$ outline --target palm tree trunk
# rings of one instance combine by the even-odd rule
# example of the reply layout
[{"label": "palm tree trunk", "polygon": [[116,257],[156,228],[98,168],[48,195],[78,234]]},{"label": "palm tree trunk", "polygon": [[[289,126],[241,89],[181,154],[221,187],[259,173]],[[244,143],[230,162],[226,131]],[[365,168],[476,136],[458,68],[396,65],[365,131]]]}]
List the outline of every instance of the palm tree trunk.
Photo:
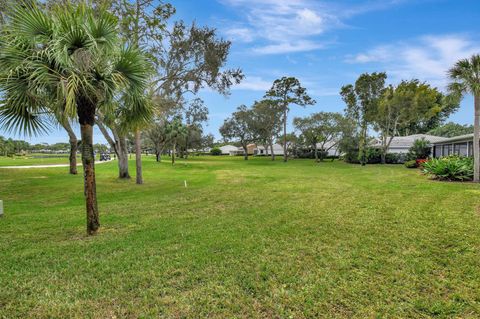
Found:
[{"label": "palm tree trunk", "polygon": [[474,97],[474,106],[475,110],[474,117],[474,137],[473,141],[474,163],[474,173],[473,182],[479,182],[480,178],[480,147],[479,143],[480,139],[480,95],[476,94]]},{"label": "palm tree trunk", "polygon": [[130,179],[128,163],[128,153],[127,144],[126,140],[124,136],[120,136],[118,141],[119,147],[118,157],[119,177],[121,179]]},{"label": "palm tree trunk", "polygon": [[141,133],[138,129],[135,132],[135,143],[136,163],[136,184],[143,184],[142,168],[141,149]]},{"label": "palm tree trunk", "polygon": [[77,162],[76,155],[78,148],[78,141],[76,136],[68,120],[64,119],[59,119],[58,121],[65,130],[67,133],[69,137],[70,149],[69,162],[70,164],[69,169],[69,173],[73,175],[77,175]]},{"label": "palm tree trunk", "polygon": [[284,162],[287,162],[287,127],[286,129],[287,123],[287,108],[285,105],[284,112],[283,122],[284,136],[284,141],[283,145],[284,155]]},{"label": "palm tree trunk", "polygon": [[82,157],[82,161],[84,172],[84,193],[86,201],[87,227],[87,231],[88,235],[94,235],[100,226],[96,194],[95,167],[95,162],[93,146],[93,126],[95,122],[95,105],[91,103],[88,98],[79,97],[77,101],[77,112],[81,131],[82,147],[81,145]]},{"label": "palm tree trunk", "polygon": [[82,149],[82,162],[84,170],[84,192],[86,200],[87,220],[87,233],[90,235],[94,235],[97,231],[100,225],[99,222],[99,216],[96,195],[96,187],[94,161],[95,162],[93,151],[93,125],[87,124],[81,125]]},{"label": "palm tree trunk", "polygon": [[70,145],[70,149],[69,162],[70,163],[69,172],[70,174],[75,175],[78,173],[77,170],[77,157],[76,159],[78,147],[78,142],[75,137],[75,139],[70,139],[69,141]]},{"label": "palm tree trunk", "polygon": [[78,173],[77,170],[77,159],[78,141],[74,132],[70,125],[67,120],[67,122],[63,125],[66,130],[68,135],[69,135],[70,151],[69,160],[70,165],[69,172],[70,174],[75,175]]}]

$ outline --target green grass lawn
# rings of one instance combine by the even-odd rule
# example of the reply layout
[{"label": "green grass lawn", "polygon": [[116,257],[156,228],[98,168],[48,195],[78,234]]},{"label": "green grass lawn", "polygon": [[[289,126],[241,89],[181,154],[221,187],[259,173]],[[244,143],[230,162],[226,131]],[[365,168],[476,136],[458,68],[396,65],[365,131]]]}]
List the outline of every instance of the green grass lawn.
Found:
[{"label": "green grass lawn", "polygon": [[417,171],[390,165],[355,166],[337,162],[315,163],[311,160],[296,160],[286,163],[260,158],[244,161],[239,157],[201,157],[180,161],[173,167],[166,161],[158,165],[150,156],[144,163],[145,185],[137,186],[133,181],[118,181],[115,162],[97,166],[97,188],[102,227],[98,236],[86,237],[82,176],[70,176],[61,168],[21,170],[0,170],[0,199],[4,199],[6,215],[0,222],[0,318],[202,318],[206,317],[223,318],[412,318],[479,318],[480,312],[480,187],[470,183],[446,183],[431,181]]},{"label": "green grass lawn", "polygon": [[[62,164],[69,164],[69,154],[28,154],[24,156],[14,156],[12,157],[0,156],[0,166],[20,166],[39,165]],[[80,163],[80,158],[78,155],[78,159]]]},{"label": "green grass lawn", "polygon": [[[12,157],[0,156],[0,166],[19,166],[42,165],[47,165],[62,164],[69,165],[69,154],[34,154],[28,154],[24,156],[14,156]],[[77,155],[77,163],[81,163],[81,159],[80,155]],[[99,160],[100,154],[96,154],[96,160]]]}]

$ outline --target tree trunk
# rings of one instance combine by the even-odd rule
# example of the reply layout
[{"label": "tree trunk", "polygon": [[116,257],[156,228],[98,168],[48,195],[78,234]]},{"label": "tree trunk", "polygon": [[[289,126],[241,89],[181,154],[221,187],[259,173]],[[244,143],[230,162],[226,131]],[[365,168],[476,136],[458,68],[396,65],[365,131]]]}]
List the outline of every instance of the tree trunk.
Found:
[{"label": "tree trunk", "polygon": [[160,153],[158,152],[156,152],[156,162],[160,162]]},{"label": "tree trunk", "polygon": [[77,170],[77,160],[76,156],[78,148],[78,141],[76,136],[68,120],[63,120],[62,126],[63,126],[67,133],[69,137],[70,149],[69,162],[70,164],[69,169],[69,173],[75,175],[78,173]]},{"label": "tree trunk", "polygon": [[314,149],[315,161],[318,162],[319,162],[318,152],[318,148],[315,142]]},{"label": "tree trunk", "polygon": [[136,164],[136,184],[143,184],[142,167],[142,162],[141,155],[142,157],[141,150],[141,133],[138,129],[135,132],[135,144]]},{"label": "tree trunk", "polygon": [[176,144],[174,141],[172,148],[172,152],[171,157],[172,165],[176,164],[175,163],[175,158],[176,148]]},{"label": "tree trunk", "polygon": [[479,143],[480,139],[480,95],[476,94],[474,97],[475,110],[474,117],[474,138],[473,142],[474,162],[474,174],[473,181],[478,183],[480,179],[480,147]]},{"label": "tree trunk", "polygon": [[275,161],[275,155],[273,149],[273,142],[270,143],[271,155],[271,160],[274,161]]},{"label": "tree trunk", "polygon": [[243,147],[244,151],[244,160],[248,160],[248,148],[247,147]]},{"label": "tree trunk", "polygon": [[79,97],[77,103],[77,110],[81,132],[82,145],[81,149],[82,153],[82,161],[84,172],[84,193],[86,201],[87,225],[87,231],[88,235],[94,235],[100,226],[96,194],[95,167],[94,165],[95,161],[93,147],[93,129],[95,113],[95,105],[93,105],[88,98]]},{"label": "tree trunk", "polygon": [[361,134],[359,144],[359,160],[362,166],[365,166],[366,164],[366,143],[367,125],[365,121],[362,123]]},{"label": "tree trunk", "polygon": [[127,145],[126,138],[122,136],[123,137],[119,137],[119,147],[118,158],[119,178],[122,179],[130,179],[128,163],[128,155],[129,157]]},{"label": "tree trunk", "polygon": [[287,162],[287,127],[287,108],[285,105],[284,112],[283,124],[284,134],[284,141],[283,145],[284,157],[284,162]]},{"label": "tree trunk", "polygon": [[381,156],[381,164],[386,164],[386,150],[384,149],[382,149]]},{"label": "tree trunk", "polygon": [[77,170],[77,159],[76,159],[78,147],[78,142],[75,137],[74,141],[73,139],[71,139],[69,140],[70,144],[70,151],[69,160],[70,164],[69,171],[70,174],[75,175],[78,173]]},{"label": "tree trunk", "polygon": [[93,151],[93,125],[87,124],[82,124],[81,127],[82,149],[82,161],[84,172],[84,192],[86,200],[87,220],[87,233],[90,235],[94,235],[97,231],[100,225],[99,222],[99,216],[96,195],[96,187],[94,161],[95,162]]},{"label": "tree trunk", "polygon": [[109,127],[114,137],[113,140],[110,136],[100,116],[97,121],[97,125],[107,141],[114,150],[118,159],[119,179],[129,179],[130,177],[128,167],[128,154],[127,145],[125,137],[120,135],[114,127],[110,126]]}]

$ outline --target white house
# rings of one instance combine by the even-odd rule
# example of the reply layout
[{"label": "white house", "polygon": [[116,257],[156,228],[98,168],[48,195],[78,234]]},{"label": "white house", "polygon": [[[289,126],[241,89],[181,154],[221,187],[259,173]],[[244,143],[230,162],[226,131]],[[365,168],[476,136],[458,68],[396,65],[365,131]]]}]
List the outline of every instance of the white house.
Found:
[{"label": "white house", "polygon": [[[403,136],[394,136],[386,153],[395,153],[406,154],[413,145],[415,141],[423,138],[432,144],[441,141],[445,139],[442,137],[435,136],[424,134],[413,134],[415,135]],[[372,143],[372,147],[381,147],[381,139],[375,139]]]},{"label": "white house", "polygon": [[[270,146],[266,147],[262,145],[259,145],[254,148],[254,155],[263,155],[268,156],[266,155],[271,155],[271,150]],[[276,155],[283,155],[283,147],[279,144],[273,144],[273,154]]]},{"label": "white house", "polygon": [[333,141],[331,141],[324,144],[322,148],[322,143],[317,143],[317,145],[316,145],[318,150],[322,150],[323,149],[328,150],[328,156],[338,156],[341,154],[338,154],[338,149],[337,145],[333,145],[337,143]]},{"label": "white house", "polygon": [[229,155],[233,152],[236,152],[238,149],[239,148],[233,145],[225,145],[220,147],[219,147],[222,153],[222,155]]}]

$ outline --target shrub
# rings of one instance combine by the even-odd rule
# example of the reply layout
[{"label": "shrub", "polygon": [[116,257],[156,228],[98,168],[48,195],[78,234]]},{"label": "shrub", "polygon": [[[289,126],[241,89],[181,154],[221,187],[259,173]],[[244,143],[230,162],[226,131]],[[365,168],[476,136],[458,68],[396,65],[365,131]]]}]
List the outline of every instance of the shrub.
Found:
[{"label": "shrub", "polygon": [[404,163],[405,167],[410,168],[416,168],[418,167],[417,164],[416,160],[410,160]]},{"label": "shrub", "polygon": [[386,163],[389,164],[402,164],[406,162],[407,158],[407,154],[403,153],[387,153],[386,156]]},{"label": "shrub", "polygon": [[455,180],[459,181],[472,180],[473,178],[473,159],[468,157],[450,156],[449,157],[437,158],[433,158],[427,161],[423,165],[423,172],[428,175],[436,179],[443,180],[455,181]]},{"label": "shrub", "polygon": [[408,155],[409,160],[424,159],[428,158],[430,155],[431,151],[430,142],[424,138],[420,139],[415,140],[412,146],[409,150]]},{"label": "shrub", "polygon": [[[315,151],[311,149],[299,149],[296,154],[298,158],[307,159],[314,159],[315,157]],[[328,156],[328,152],[320,150],[319,149],[317,154],[319,159],[326,159]]]},{"label": "shrub", "polygon": [[[370,147],[366,149],[367,164],[377,164],[381,163],[381,149],[377,148]],[[406,162],[406,154],[396,153],[387,153],[385,158],[387,164],[400,164]],[[358,150],[351,150],[342,156],[344,160],[349,163],[354,163],[359,164],[358,155]]]},{"label": "shrub", "polygon": [[216,156],[221,155],[222,153],[221,149],[217,147],[215,147],[210,150],[210,154]]},{"label": "shrub", "polygon": [[381,150],[378,148],[368,147],[366,150],[367,164],[376,164],[381,163]]}]

